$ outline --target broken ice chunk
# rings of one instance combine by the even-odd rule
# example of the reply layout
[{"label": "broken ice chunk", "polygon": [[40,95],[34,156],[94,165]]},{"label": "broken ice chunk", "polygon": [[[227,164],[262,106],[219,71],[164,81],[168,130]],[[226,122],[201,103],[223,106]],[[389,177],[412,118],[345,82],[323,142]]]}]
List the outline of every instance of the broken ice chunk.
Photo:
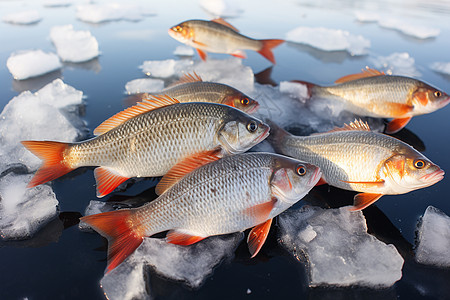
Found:
[{"label": "broken ice chunk", "polygon": [[154,14],[146,8],[133,4],[106,3],[108,4],[90,4],[77,6],[77,18],[84,22],[97,23],[112,21],[124,20],[131,21],[140,21],[147,15]]},{"label": "broken ice chunk", "polygon": [[347,51],[352,55],[362,55],[366,54],[371,44],[369,40],[360,35],[351,35],[348,31],[324,28],[322,27],[317,28],[307,27],[298,27],[286,33],[286,40],[291,42],[305,44],[326,51]]},{"label": "broken ice chunk", "polygon": [[179,60],[169,59],[167,60],[144,61],[142,65],[139,67],[146,75],[155,77],[166,78],[182,73],[182,71],[187,69],[194,64],[192,60]]},{"label": "broken ice chunk", "polygon": [[27,25],[34,24],[38,22],[42,19],[38,11],[34,10],[29,10],[31,11],[25,11],[16,13],[8,14],[1,19],[5,22],[14,24]]},{"label": "broken ice chunk", "polygon": [[413,77],[418,77],[422,74],[417,70],[415,66],[415,62],[414,58],[410,56],[408,52],[403,52],[399,53],[397,52],[387,56],[379,56],[368,58],[373,63],[374,67],[390,75],[399,75]]},{"label": "broken ice chunk", "polygon": [[435,62],[430,65],[430,67],[431,69],[437,72],[444,74],[450,75],[450,62]]},{"label": "broken ice chunk", "polygon": [[9,57],[7,61],[7,67],[10,73],[13,75],[14,79],[21,80],[42,75],[53,71],[61,68],[62,66],[60,61],[57,55],[53,53],[47,53],[40,50],[30,50],[28,51],[23,51],[12,53]]},{"label": "broken ice chunk", "polygon": [[243,11],[239,6],[239,2],[231,0],[200,0],[199,3],[202,8],[208,12],[214,17],[235,17],[240,15]]},{"label": "broken ice chunk", "polygon": [[304,257],[308,265],[310,286],[346,286],[357,285],[371,287],[388,287],[392,285],[402,277],[402,268],[404,260],[393,245],[387,245],[367,233],[367,227],[362,212],[350,212],[347,206],[339,209],[323,209],[315,207],[304,207],[300,209],[287,211],[278,218],[281,232],[281,243],[298,258]]},{"label": "broken ice chunk", "polygon": [[155,93],[160,91],[165,88],[164,87],[164,81],[159,79],[147,78],[143,79],[138,79],[132,80],[126,83],[125,87],[126,91],[129,94],[144,93]]},{"label": "broken ice chunk", "polygon": [[99,54],[98,43],[95,37],[91,35],[90,31],[75,31],[72,25],[66,25],[62,26],[56,26],[51,29],[50,37],[57,50],[57,53],[63,61],[74,62],[82,62],[90,60],[98,56]]},{"label": "broken ice chunk", "polygon": [[279,86],[280,92],[288,94],[293,97],[302,100],[309,98],[308,93],[308,89],[306,85],[293,82],[282,81]]},{"label": "broken ice chunk", "polygon": [[450,267],[450,217],[445,214],[440,210],[432,206],[428,206],[420,223],[418,226],[416,246],[416,259],[419,263],[441,267]]}]

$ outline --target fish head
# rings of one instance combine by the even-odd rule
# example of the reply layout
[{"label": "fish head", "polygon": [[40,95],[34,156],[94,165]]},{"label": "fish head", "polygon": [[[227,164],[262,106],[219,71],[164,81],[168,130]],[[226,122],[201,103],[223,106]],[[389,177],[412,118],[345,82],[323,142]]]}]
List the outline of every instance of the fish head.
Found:
[{"label": "fish head", "polygon": [[176,40],[183,43],[187,43],[194,39],[194,31],[192,27],[191,26],[190,27],[188,22],[183,22],[179,24],[172,27],[168,30],[169,35]]},{"label": "fish head", "polygon": [[228,105],[234,107],[243,111],[249,114],[250,114],[256,111],[259,107],[259,103],[255,100],[240,92],[236,90],[236,91],[233,92],[226,95],[222,100],[222,104]]},{"label": "fish head", "polygon": [[450,101],[450,96],[444,92],[437,89],[427,84],[423,83],[418,87],[415,90],[412,94],[412,105],[414,106],[414,110],[415,114],[421,114],[430,113],[439,109],[447,105]]},{"label": "fish head", "polygon": [[418,189],[427,187],[432,185],[443,179],[445,172],[438,166],[422,155],[420,153],[411,151],[410,153],[396,154],[392,156],[383,163],[383,171],[386,183],[398,194],[405,193]]},{"label": "fish head", "polygon": [[251,148],[265,139],[269,134],[270,127],[258,119],[254,118],[247,114],[237,109],[230,108],[230,112],[227,119],[223,123],[221,127],[219,128],[217,137],[220,144],[225,151],[230,154],[235,154],[244,152]]},{"label": "fish head", "polygon": [[272,193],[278,199],[292,205],[304,197],[316,184],[320,179],[322,175],[320,168],[314,165],[294,159],[279,155],[278,154],[274,160],[273,171],[270,182]]}]

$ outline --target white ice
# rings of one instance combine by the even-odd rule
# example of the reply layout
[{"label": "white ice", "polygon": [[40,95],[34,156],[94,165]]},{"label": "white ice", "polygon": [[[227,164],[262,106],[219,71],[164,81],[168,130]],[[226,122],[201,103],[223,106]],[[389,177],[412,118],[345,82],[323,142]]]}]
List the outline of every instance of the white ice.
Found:
[{"label": "white ice", "polygon": [[306,85],[293,82],[286,81],[282,81],[279,85],[279,89],[281,93],[289,94],[290,96],[295,98],[304,99],[308,98],[308,90],[306,86]]},{"label": "white ice", "polygon": [[199,2],[200,6],[214,17],[237,17],[244,11],[240,8],[238,0],[200,0]]},{"label": "white ice", "polygon": [[51,140],[73,142],[82,136],[85,124],[79,117],[78,109],[82,102],[82,92],[64,84],[62,80],[57,79],[35,93],[27,91],[12,99],[5,107],[0,115],[0,231],[3,238],[8,239],[20,239],[30,237],[53,217],[56,216],[58,202],[50,186],[44,185],[29,189],[26,186],[34,173],[41,164],[41,160],[24,148],[19,142],[25,140]]},{"label": "white ice", "polygon": [[13,75],[14,79],[21,80],[42,75],[56,70],[61,68],[62,66],[61,62],[56,54],[49,52],[45,52],[41,50],[27,50],[16,52],[11,54],[8,59],[6,64],[9,72]]},{"label": "white ice", "polygon": [[174,55],[181,56],[192,56],[196,53],[194,53],[194,48],[193,48],[189,46],[181,45],[182,46],[177,46],[173,53]]},{"label": "white ice", "polygon": [[364,216],[361,211],[352,212],[346,207],[338,209],[323,209],[316,207],[305,206],[299,209],[287,211],[279,217],[280,235],[280,242],[293,256],[302,261],[305,258],[309,272],[309,286],[363,286],[375,288],[391,286],[402,277],[402,268],[404,260],[393,245],[387,245],[367,233],[367,228]]},{"label": "white ice", "polygon": [[6,15],[2,18],[3,21],[9,23],[23,25],[27,25],[34,24],[42,20],[42,18],[39,12],[35,10],[27,10],[29,11],[24,11],[10,14]]},{"label": "white ice", "polygon": [[353,12],[355,13],[356,20],[360,22],[378,22],[380,19],[381,18],[379,14],[375,12],[365,11],[357,11]]},{"label": "white ice", "polygon": [[161,91],[164,87],[164,81],[160,79],[146,78],[142,78],[144,79],[138,79],[132,80],[126,83],[125,87],[126,91],[129,94],[142,93],[155,93]]},{"label": "white ice", "polygon": [[421,73],[417,69],[415,65],[415,59],[409,55],[410,54],[406,52],[396,53],[398,52],[390,54],[389,56],[378,56],[370,57],[369,59],[375,68],[386,73],[390,75],[399,75],[411,77],[420,77]]},{"label": "white ice", "polygon": [[402,19],[393,18],[389,17],[390,18],[381,18],[378,22],[380,26],[385,28],[397,30],[405,34],[416,38],[423,39],[431,38],[436,37],[440,34],[440,30],[438,28],[434,28],[407,21]]},{"label": "white ice", "polygon": [[168,60],[154,61],[144,61],[140,67],[144,73],[148,76],[163,78],[171,77],[179,73],[188,66],[193,64],[193,60],[182,60],[166,59]]},{"label": "white ice", "polygon": [[416,259],[419,263],[441,267],[450,267],[450,217],[438,209],[430,205],[426,210],[418,227],[416,245]]},{"label": "white ice", "polygon": [[91,4],[81,5],[77,6],[77,10],[76,17],[80,20],[85,22],[94,23],[100,23],[110,21],[126,20],[129,21],[139,21],[146,17],[145,16],[153,14],[153,12],[148,10],[147,6],[145,8],[135,4],[113,3],[108,3],[106,4]]},{"label": "white ice", "polygon": [[367,39],[360,35],[354,35],[344,30],[332,29],[320,27],[304,27],[300,26],[286,33],[285,38],[288,41],[296,43],[304,44],[326,51],[347,51],[352,55],[363,55],[367,53],[371,45],[370,40]]},{"label": "white ice", "polygon": [[444,74],[450,75],[450,62],[435,62],[430,65],[430,67],[431,69],[437,72]]},{"label": "white ice", "polygon": [[69,6],[71,5],[73,1],[71,0],[45,0],[43,3],[44,6],[47,7],[62,7]]},{"label": "white ice", "polygon": [[56,26],[51,28],[50,35],[51,40],[56,48],[58,56],[64,61],[77,63],[91,60],[99,55],[99,50],[98,43],[95,37],[92,36],[90,31],[78,31],[73,29],[73,25],[65,25],[61,26]]}]

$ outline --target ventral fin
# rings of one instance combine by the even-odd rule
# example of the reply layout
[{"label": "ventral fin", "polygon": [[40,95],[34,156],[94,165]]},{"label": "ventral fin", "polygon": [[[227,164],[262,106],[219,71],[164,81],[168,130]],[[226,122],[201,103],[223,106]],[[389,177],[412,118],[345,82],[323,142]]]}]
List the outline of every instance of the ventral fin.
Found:
[{"label": "ventral fin", "polygon": [[268,219],[270,214],[276,203],[278,201],[276,197],[272,197],[270,201],[260,204],[254,206],[246,209],[245,213],[250,216],[254,217],[256,225],[264,222]]},{"label": "ventral fin", "polygon": [[390,134],[396,133],[406,126],[407,124],[411,119],[411,117],[406,117],[408,118],[402,118],[394,119],[387,124],[386,126],[385,133]]},{"label": "ventral fin", "polygon": [[235,57],[241,58],[242,59],[246,59],[247,57],[245,52],[241,50],[237,50],[231,53],[230,54]]},{"label": "ventral fin", "polygon": [[105,167],[99,167],[94,170],[94,174],[97,184],[97,197],[103,197],[111,192],[118,186],[130,178],[118,175],[115,171]]},{"label": "ventral fin", "polygon": [[149,95],[148,98],[143,99],[142,102],[138,102],[137,104],[122,111],[116,114],[105,121],[97,127],[94,131],[94,135],[99,135],[109,131],[130,119],[144,113],[163,107],[179,103],[179,101],[166,95],[158,95],[160,96]]},{"label": "ventral fin", "polygon": [[225,26],[237,32],[239,32],[239,30],[235,27],[226,21],[222,18],[218,18],[211,20],[211,21]]},{"label": "ventral fin", "polygon": [[270,219],[269,219],[265,222],[254,227],[249,233],[247,240],[248,248],[252,258],[256,256],[262,247],[265,242],[271,227],[272,222],[272,218]]},{"label": "ventral fin", "polygon": [[163,177],[157,185],[155,190],[158,195],[163,193],[177,182],[184,176],[189,173],[203,165],[205,165],[220,158],[220,149],[208,151],[198,153],[184,159],[169,170]]},{"label": "ventral fin", "polygon": [[203,61],[206,61],[207,57],[207,53],[200,49],[196,48],[197,51],[200,57]]},{"label": "ventral fin", "polygon": [[172,230],[167,233],[166,237],[166,241],[169,243],[173,244],[186,246],[189,245],[196,243],[206,238],[207,237],[197,236],[193,235],[187,232],[182,231],[178,230]]},{"label": "ventral fin", "polygon": [[344,76],[336,80],[335,83],[338,84],[355,80],[363,78],[372,77],[376,76],[385,75],[385,73],[377,70],[366,67],[364,70],[363,68],[361,73],[352,74]]},{"label": "ventral fin", "polygon": [[182,84],[189,83],[197,82],[201,82],[203,81],[201,77],[194,71],[193,73],[187,73],[182,75],[179,80],[169,85],[170,87]]},{"label": "ventral fin", "polygon": [[352,211],[358,211],[363,209],[367,207],[375,202],[384,195],[381,194],[365,193],[360,193],[354,196],[354,206],[349,209]]},{"label": "ventral fin", "polygon": [[343,182],[351,184],[355,184],[363,186],[365,188],[382,187],[384,186],[385,182],[384,180],[374,181],[348,181],[340,180]]}]

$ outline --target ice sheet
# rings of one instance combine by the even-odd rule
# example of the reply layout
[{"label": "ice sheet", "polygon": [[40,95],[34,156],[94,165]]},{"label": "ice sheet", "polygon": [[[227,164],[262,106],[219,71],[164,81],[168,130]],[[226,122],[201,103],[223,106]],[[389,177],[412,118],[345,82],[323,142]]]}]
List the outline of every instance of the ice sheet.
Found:
[{"label": "ice sheet", "polygon": [[367,39],[360,35],[354,35],[345,30],[332,29],[321,27],[304,27],[300,26],[286,33],[285,38],[288,41],[296,43],[305,44],[326,51],[347,51],[352,55],[363,55],[367,53],[371,45],[370,40]]},{"label": "ice sheet", "polygon": [[110,21],[126,20],[129,21],[138,21],[142,20],[145,16],[150,15],[155,13],[148,10],[148,6],[144,8],[138,5],[133,4],[113,3],[108,3],[106,4],[91,4],[81,5],[77,6],[77,11],[76,15],[78,19],[85,22],[94,23],[100,23]]},{"label": "ice sheet", "polygon": [[200,0],[199,2],[200,6],[214,17],[237,17],[244,11],[240,8],[238,0]]},{"label": "ice sheet", "polygon": [[374,288],[391,286],[402,277],[402,268],[404,260],[393,245],[387,245],[367,233],[367,228],[363,212],[350,212],[347,206],[339,209],[323,209],[316,207],[306,206],[296,210],[292,209],[279,216],[280,235],[280,242],[295,257],[301,261],[306,261],[309,272],[309,283],[310,287],[319,286],[365,286]]},{"label": "ice sheet", "polygon": [[9,23],[23,25],[29,25],[34,24],[42,20],[42,18],[40,14],[37,10],[27,10],[29,11],[24,11],[10,14],[6,15],[2,18],[3,21]]},{"label": "ice sheet", "polygon": [[61,68],[62,66],[61,62],[56,54],[49,52],[45,52],[41,50],[27,50],[16,52],[11,54],[8,59],[6,64],[9,72],[13,75],[14,79],[21,80],[42,75],[56,70]]},{"label": "ice sheet", "polygon": [[50,186],[42,185],[31,189],[25,188],[33,174],[41,164],[41,160],[32,154],[19,143],[23,140],[54,140],[71,142],[83,137],[84,123],[79,117],[79,107],[82,103],[82,93],[70,86],[64,84],[62,80],[58,79],[44,87],[34,94],[27,91],[12,99],[5,107],[0,115],[0,225],[0,231],[3,238],[8,239],[18,239],[27,238],[31,236],[53,217],[56,216],[58,202]]},{"label": "ice sheet", "polygon": [[431,69],[437,72],[444,74],[450,75],[450,62],[435,62],[430,65],[430,67]]},{"label": "ice sheet", "polygon": [[423,39],[432,38],[436,37],[440,34],[440,30],[438,28],[434,28],[415,23],[411,22],[407,20],[388,17],[390,18],[382,18],[378,21],[380,26],[385,28],[397,30],[405,34],[416,38]]},{"label": "ice sheet", "polygon": [[376,56],[369,59],[373,64],[375,68],[385,72],[386,74],[393,75],[401,75],[411,77],[420,77],[421,73],[417,69],[415,65],[415,59],[409,55],[410,54],[406,52],[396,53],[398,52],[390,54],[389,56]]},{"label": "ice sheet", "polygon": [[417,229],[416,252],[416,259],[419,263],[441,267],[450,267],[450,217],[448,216],[440,210],[432,206],[428,206]]},{"label": "ice sheet", "polygon": [[164,81],[160,79],[146,78],[142,78],[144,79],[138,79],[132,80],[126,83],[125,87],[126,91],[129,94],[142,93],[155,93],[162,90],[164,87]]},{"label": "ice sheet", "polygon": [[73,29],[73,25],[65,25],[52,27],[50,33],[50,37],[57,50],[57,53],[63,61],[74,62],[76,63],[91,60],[99,55],[99,49],[97,39],[91,35],[90,31],[77,31]]}]

